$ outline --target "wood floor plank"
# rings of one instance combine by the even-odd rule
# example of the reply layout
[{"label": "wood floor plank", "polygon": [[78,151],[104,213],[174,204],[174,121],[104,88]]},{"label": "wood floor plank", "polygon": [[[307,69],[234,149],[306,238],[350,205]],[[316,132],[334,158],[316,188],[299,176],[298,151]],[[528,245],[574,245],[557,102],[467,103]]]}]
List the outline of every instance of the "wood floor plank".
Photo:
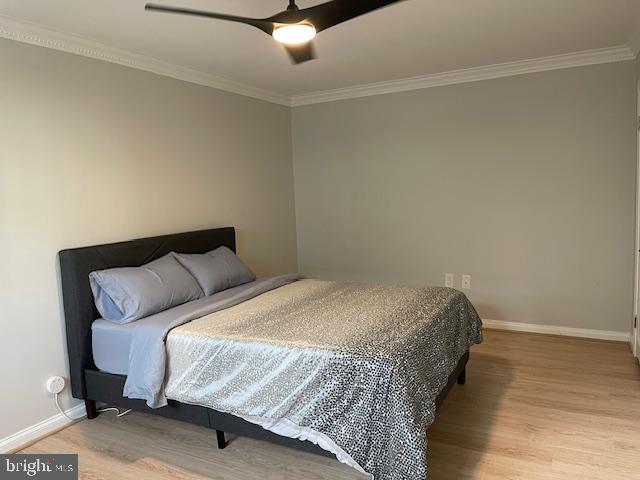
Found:
[{"label": "wood floor plank", "polygon": [[[466,385],[453,388],[429,433],[430,480],[640,480],[640,368],[626,345],[621,343],[499,331],[485,331],[485,343],[472,349]],[[227,450],[217,450],[214,431],[180,422],[134,412],[120,419],[106,413],[91,421],[85,420],[52,435],[25,449],[24,453],[79,453],[81,479],[180,479],[250,480],[255,479],[361,480],[366,477],[332,459],[298,451],[247,438],[232,437]]]}]

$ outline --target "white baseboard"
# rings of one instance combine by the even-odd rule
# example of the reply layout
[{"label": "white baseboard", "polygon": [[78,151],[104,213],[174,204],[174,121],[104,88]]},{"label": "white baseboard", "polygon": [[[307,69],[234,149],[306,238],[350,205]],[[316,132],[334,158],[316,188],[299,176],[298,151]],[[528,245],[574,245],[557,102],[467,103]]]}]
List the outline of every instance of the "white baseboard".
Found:
[{"label": "white baseboard", "polygon": [[38,423],[0,440],[0,453],[13,453],[58,430],[86,416],[85,404],[80,404],[65,411],[66,414],[74,420],[70,420],[60,413],[53,416]]},{"label": "white baseboard", "polygon": [[523,332],[545,334],[574,337],[596,339],[626,342],[630,342],[630,333],[628,332],[599,330],[556,326],[535,324],[513,322],[509,322],[500,320],[483,319],[484,328]]}]

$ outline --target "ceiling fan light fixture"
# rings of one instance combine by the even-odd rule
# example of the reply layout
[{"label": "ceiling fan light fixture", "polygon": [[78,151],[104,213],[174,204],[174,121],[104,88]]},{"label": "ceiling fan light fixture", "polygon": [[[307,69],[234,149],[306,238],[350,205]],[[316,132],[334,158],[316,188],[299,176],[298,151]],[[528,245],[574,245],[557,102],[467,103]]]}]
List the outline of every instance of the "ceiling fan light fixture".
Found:
[{"label": "ceiling fan light fixture", "polygon": [[253,27],[270,36],[283,45],[294,64],[300,64],[316,58],[314,47],[312,40],[318,32],[323,32],[330,28],[387,6],[403,1],[404,0],[326,0],[322,3],[317,3],[313,6],[301,9],[296,4],[296,0],[288,0],[288,5],[286,9],[267,18],[253,18],[186,8],[149,3],[145,5],[145,10],[175,14],[194,16],[243,24]]},{"label": "ceiling fan light fixture", "polygon": [[301,23],[297,24],[290,24],[280,25],[275,28],[273,32],[273,36],[275,40],[286,45],[300,45],[311,41],[316,35],[316,30],[313,25],[306,23]]}]

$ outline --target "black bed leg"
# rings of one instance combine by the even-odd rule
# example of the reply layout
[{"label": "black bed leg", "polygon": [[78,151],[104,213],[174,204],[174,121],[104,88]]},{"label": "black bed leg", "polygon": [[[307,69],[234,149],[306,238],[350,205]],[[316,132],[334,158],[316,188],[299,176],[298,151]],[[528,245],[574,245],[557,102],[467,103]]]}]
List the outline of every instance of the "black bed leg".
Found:
[{"label": "black bed leg", "polygon": [[94,400],[85,400],[85,404],[87,416],[88,419],[95,419],[98,415],[96,408],[96,404]]},{"label": "black bed leg", "polygon": [[466,366],[462,371],[458,377],[457,382],[460,385],[464,385],[466,382]]},{"label": "black bed leg", "polygon": [[224,431],[216,430],[217,441],[219,450],[220,449],[224,449],[227,445]]}]

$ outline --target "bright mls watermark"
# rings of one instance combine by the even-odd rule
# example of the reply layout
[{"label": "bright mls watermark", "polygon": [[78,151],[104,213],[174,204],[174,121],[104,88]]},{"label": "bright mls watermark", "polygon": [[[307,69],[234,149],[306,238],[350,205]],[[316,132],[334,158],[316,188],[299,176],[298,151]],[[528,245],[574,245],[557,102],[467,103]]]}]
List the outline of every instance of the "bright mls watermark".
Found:
[{"label": "bright mls watermark", "polygon": [[0,480],[37,479],[64,480],[78,480],[78,454],[2,454],[0,457]]}]

